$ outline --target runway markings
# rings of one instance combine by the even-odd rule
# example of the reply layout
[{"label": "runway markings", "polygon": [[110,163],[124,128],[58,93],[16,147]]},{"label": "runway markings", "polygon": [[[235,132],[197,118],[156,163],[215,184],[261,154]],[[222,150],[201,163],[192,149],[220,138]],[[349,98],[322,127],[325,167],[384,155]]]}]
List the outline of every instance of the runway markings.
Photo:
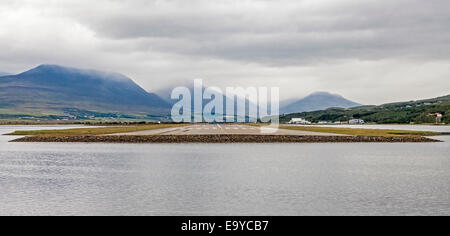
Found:
[{"label": "runway markings", "polygon": [[222,125],[218,124],[213,124],[209,125],[194,125],[190,127],[186,127],[178,130],[178,133],[182,133],[184,134],[188,133],[209,134],[209,133],[214,134],[232,134],[245,133],[254,134],[254,133],[259,131],[259,127],[255,127],[242,125],[234,125],[226,124]]}]

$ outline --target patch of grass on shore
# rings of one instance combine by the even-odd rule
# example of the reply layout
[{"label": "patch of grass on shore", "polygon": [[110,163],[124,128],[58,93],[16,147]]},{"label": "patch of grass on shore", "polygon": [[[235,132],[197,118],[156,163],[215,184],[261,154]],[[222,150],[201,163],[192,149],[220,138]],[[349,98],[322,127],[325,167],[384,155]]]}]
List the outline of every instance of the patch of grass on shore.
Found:
[{"label": "patch of grass on shore", "polygon": [[184,126],[186,124],[146,124],[148,125],[125,126],[104,127],[96,128],[82,128],[59,130],[45,130],[23,131],[16,131],[7,135],[16,135],[23,136],[27,135],[50,136],[82,136],[103,135],[121,133],[125,133],[141,131],[150,130],[169,128],[178,127]]},{"label": "patch of grass on shore", "polygon": [[344,128],[326,127],[304,126],[280,126],[281,129],[295,130],[304,131],[316,132],[327,133],[339,134],[348,135],[365,136],[376,137],[388,137],[409,136],[431,136],[438,135],[438,132],[424,131],[415,131],[397,130],[375,129],[351,128]]}]

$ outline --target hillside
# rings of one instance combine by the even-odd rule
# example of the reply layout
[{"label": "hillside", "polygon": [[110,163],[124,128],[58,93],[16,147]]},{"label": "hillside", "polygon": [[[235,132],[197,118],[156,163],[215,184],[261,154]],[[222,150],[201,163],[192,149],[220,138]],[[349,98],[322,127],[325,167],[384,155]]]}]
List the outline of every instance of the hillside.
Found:
[{"label": "hillside", "polygon": [[450,95],[431,99],[386,104],[378,106],[361,106],[348,109],[336,108],[332,108],[324,110],[311,112],[296,113],[282,116],[281,118],[281,122],[287,122],[294,117],[301,117],[313,122],[326,121],[347,121],[350,119],[362,119],[368,122],[373,122],[382,124],[397,123],[434,123],[436,118],[427,115],[431,113],[439,113],[443,114],[443,122],[448,123],[450,122]]},{"label": "hillside", "polygon": [[120,74],[103,72],[91,70],[84,70],[53,65],[42,65],[33,69],[17,75],[12,75],[0,77],[0,114],[13,116],[29,114],[33,116],[67,116],[72,117],[81,112],[86,116],[109,116],[120,113],[124,115],[140,113],[141,114],[168,114],[170,108],[169,104],[154,94],[147,92],[129,78]]},{"label": "hillside", "polygon": [[305,112],[315,111],[322,110],[333,107],[345,108],[356,107],[362,105],[352,101],[351,101],[339,95],[325,92],[316,92],[306,97],[296,101],[292,102],[288,106],[281,107],[280,112],[281,114],[285,114]]}]

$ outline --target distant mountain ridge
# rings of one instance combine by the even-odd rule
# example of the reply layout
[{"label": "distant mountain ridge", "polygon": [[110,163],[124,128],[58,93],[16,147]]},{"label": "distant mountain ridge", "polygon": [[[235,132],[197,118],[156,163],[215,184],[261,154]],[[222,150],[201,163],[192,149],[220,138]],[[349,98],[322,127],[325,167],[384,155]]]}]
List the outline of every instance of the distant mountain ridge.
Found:
[{"label": "distant mountain ridge", "polygon": [[328,93],[329,92],[316,92],[311,94],[306,97],[280,108],[280,113],[283,114],[296,113],[314,111],[322,110],[334,107],[345,108],[360,106],[361,104],[346,99],[340,95]]},{"label": "distant mountain ridge", "polygon": [[[238,102],[241,103],[245,101],[246,105],[246,115],[248,119],[249,113],[249,107],[248,109],[249,104],[252,104],[250,101],[242,96],[237,96],[236,98],[228,97],[222,90],[221,92],[224,112],[218,111],[217,114],[226,114],[226,108],[227,104],[233,104],[234,101],[234,112],[237,116],[237,107]],[[180,100],[178,99],[171,99],[171,94],[173,90],[176,87],[171,87],[167,88],[161,89],[155,92],[155,94],[156,94],[166,101],[172,105],[178,102]],[[180,87],[185,87],[189,89],[191,96],[191,105],[190,103],[191,112],[194,113],[194,87],[193,82],[190,84],[188,84]],[[202,107],[204,108],[207,104],[211,102],[212,99],[202,99]],[[202,90],[202,96],[206,89],[203,85]],[[255,103],[254,106],[258,107]]]},{"label": "distant mountain ridge", "polygon": [[135,112],[168,114],[170,108],[169,104],[155,94],[147,92],[129,78],[121,74],[73,68],[54,65],[42,65],[35,68],[17,75],[0,76],[0,109],[11,109],[15,111],[33,110],[52,111],[62,111],[68,108],[109,112],[114,112],[135,113]]}]

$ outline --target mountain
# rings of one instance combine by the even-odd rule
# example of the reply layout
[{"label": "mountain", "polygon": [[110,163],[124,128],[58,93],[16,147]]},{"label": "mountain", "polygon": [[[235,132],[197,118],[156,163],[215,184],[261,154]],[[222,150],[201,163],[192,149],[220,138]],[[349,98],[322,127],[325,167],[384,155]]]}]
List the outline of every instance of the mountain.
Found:
[{"label": "mountain", "polygon": [[0,70],[0,77],[2,76],[6,76],[11,74],[10,73],[2,72]]},{"label": "mountain", "polygon": [[7,109],[11,111],[18,112],[29,111],[53,114],[55,110],[59,114],[64,113],[68,110],[83,110],[99,112],[143,113],[160,114],[167,114],[170,110],[170,105],[155,94],[147,92],[129,78],[121,74],[104,72],[92,70],[85,70],[54,65],[42,65],[35,68],[17,75],[12,75],[0,77],[0,109]]},{"label": "mountain", "polygon": [[281,107],[280,112],[282,114],[296,113],[303,112],[322,110],[333,107],[348,108],[362,105],[355,102],[350,101],[339,95],[325,92],[317,92],[297,101],[293,102],[288,105]]},{"label": "mountain", "polygon": [[[226,112],[226,104],[230,104],[234,103],[234,114],[237,114],[237,103],[245,102],[246,106],[246,119],[248,119],[249,113],[249,108],[248,108],[250,104],[254,105],[258,107],[257,105],[252,103],[247,99],[243,98],[243,95],[237,96],[235,100],[231,97],[229,97],[225,94],[221,93],[223,104],[223,111],[218,111],[217,114],[225,114]],[[180,100],[176,99],[171,99],[171,95],[172,91],[175,88],[170,87],[168,88],[160,89],[160,90],[155,92],[155,93],[167,102],[171,104],[172,105],[178,102]],[[190,106],[191,104],[191,111],[194,115],[194,87],[193,82],[192,84],[181,86],[188,88],[190,92],[192,100]],[[202,102],[203,107],[204,107],[212,100],[210,99],[203,99]],[[202,87],[202,93],[204,93],[206,89],[206,87]]]},{"label": "mountain", "polygon": [[393,103],[376,106],[359,106],[346,109],[342,108],[330,108],[325,110],[290,114],[280,117],[281,122],[287,122],[293,118],[303,118],[313,122],[326,121],[337,121],[344,122],[353,119],[362,119],[368,122],[372,122],[382,124],[399,123],[403,124],[416,123],[435,123],[435,117],[428,115],[434,113],[440,113],[443,115],[442,122],[446,123],[450,123],[450,95],[429,99],[414,101]]}]

